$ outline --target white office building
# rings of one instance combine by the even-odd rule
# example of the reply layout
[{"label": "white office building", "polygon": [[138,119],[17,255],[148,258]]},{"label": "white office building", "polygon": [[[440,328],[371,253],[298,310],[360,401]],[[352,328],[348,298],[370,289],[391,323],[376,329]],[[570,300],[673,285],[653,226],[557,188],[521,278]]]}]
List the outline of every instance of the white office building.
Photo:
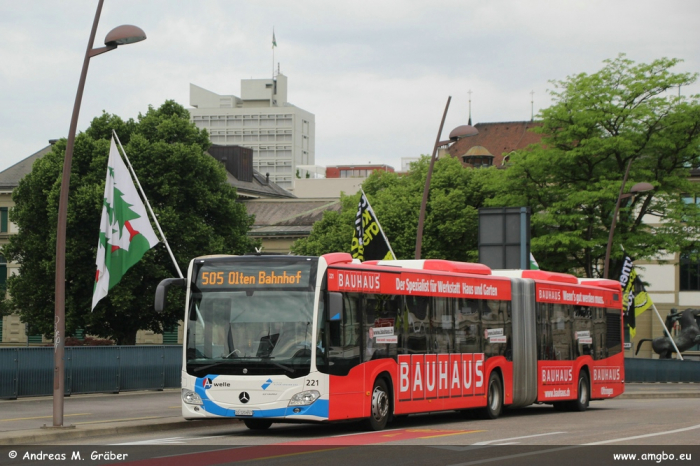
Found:
[{"label": "white office building", "polygon": [[[287,101],[287,77],[279,72],[275,79],[241,79],[241,98],[234,95],[220,95],[190,83],[190,110],[191,119],[197,126],[208,130],[212,143],[222,145],[238,145],[253,148],[253,167],[263,174],[269,174],[271,180],[286,189],[293,189],[298,165],[315,165],[315,118],[313,114],[293,105]],[[300,168],[300,176],[305,178],[306,172]]]}]

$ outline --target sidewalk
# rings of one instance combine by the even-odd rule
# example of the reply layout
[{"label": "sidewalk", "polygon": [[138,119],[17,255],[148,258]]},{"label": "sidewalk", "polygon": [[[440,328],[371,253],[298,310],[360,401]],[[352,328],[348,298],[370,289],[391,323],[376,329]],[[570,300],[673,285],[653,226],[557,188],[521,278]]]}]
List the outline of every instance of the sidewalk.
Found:
[{"label": "sidewalk", "polygon": [[53,441],[76,439],[107,435],[174,430],[191,426],[199,427],[224,423],[236,423],[240,421],[227,419],[206,421],[199,421],[195,424],[184,420],[181,415],[180,389],[167,389],[163,391],[124,392],[117,394],[105,394],[73,395],[64,399],[63,427],[53,428],[53,397],[21,398],[17,400],[0,400],[0,445],[39,444]]},{"label": "sidewalk", "polygon": [[[230,419],[190,422],[181,418],[180,401],[180,389],[171,389],[162,391],[112,394],[74,395],[64,399],[64,425],[73,427],[52,428],[53,401],[51,397],[27,398],[16,400],[0,400],[0,445],[18,445],[39,444],[62,440],[79,439],[107,435],[174,430],[182,428],[212,426],[240,422]],[[616,399],[700,398],[700,384],[649,383],[645,384],[627,384],[625,393]],[[43,424],[50,427],[42,429]]]}]

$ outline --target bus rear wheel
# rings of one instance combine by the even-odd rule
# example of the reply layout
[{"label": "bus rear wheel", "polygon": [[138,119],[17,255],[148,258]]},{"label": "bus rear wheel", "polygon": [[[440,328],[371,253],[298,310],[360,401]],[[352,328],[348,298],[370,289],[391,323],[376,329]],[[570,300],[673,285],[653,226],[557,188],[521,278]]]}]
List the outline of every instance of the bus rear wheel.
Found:
[{"label": "bus rear wheel", "polygon": [[272,425],[272,421],[267,419],[244,419],[244,423],[246,427],[252,430],[266,430]]},{"label": "bus rear wheel", "polygon": [[487,406],[479,411],[480,417],[484,419],[497,419],[500,415],[503,409],[503,393],[501,380],[499,376],[496,372],[492,372],[490,376],[487,388]]},{"label": "bus rear wheel", "polygon": [[370,416],[366,423],[369,430],[377,431],[382,430],[385,428],[390,416],[390,396],[386,384],[383,379],[377,379],[374,384],[371,396],[371,407]]},{"label": "bus rear wheel", "polygon": [[588,408],[590,400],[590,388],[588,374],[582,370],[579,375],[578,386],[578,390],[577,399],[571,403],[571,407],[572,411],[577,411],[581,412],[586,410]]}]

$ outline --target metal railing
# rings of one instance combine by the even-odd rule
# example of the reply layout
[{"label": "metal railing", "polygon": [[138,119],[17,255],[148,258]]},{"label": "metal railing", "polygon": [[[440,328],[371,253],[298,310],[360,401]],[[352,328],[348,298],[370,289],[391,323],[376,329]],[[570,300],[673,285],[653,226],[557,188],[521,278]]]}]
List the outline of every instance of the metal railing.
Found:
[{"label": "metal railing", "polygon": [[700,383],[700,361],[665,359],[625,358],[625,378],[627,383],[646,382],[668,382],[672,383],[685,382],[691,382]]},{"label": "metal railing", "polygon": [[[165,388],[179,388],[182,362],[182,347],[178,345],[164,346],[114,346],[92,347],[66,347],[65,381],[66,395],[92,393],[117,393],[121,391],[148,390],[161,390]],[[10,399],[33,396],[47,396],[53,394],[53,347],[16,347],[12,348],[0,348],[0,399]],[[689,361],[634,358],[625,358],[625,378],[627,383],[644,382],[700,382],[700,361]]]},{"label": "metal railing", "polygon": [[[182,347],[178,345],[170,346],[113,346],[91,347],[65,347],[65,395],[103,392],[112,393],[135,390],[161,390],[165,388],[179,388],[182,362]],[[0,399],[10,399],[33,396],[45,396],[53,394],[53,347],[16,347],[12,348],[0,348]]]}]

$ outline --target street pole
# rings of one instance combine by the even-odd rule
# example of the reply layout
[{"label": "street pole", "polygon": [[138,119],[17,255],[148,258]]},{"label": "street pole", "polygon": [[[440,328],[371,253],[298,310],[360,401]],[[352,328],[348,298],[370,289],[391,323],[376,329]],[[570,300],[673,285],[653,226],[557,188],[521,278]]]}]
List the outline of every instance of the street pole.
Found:
[{"label": "street pole", "polygon": [[54,377],[53,400],[53,427],[62,427],[64,414],[65,370],[64,356],[65,352],[65,261],[67,214],[72,158],[78,119],[90,57],[104,0],[99,0],[85,55],[74,105],[65,152],[60,193],[57,227],[56,253],[55,291],[54,346]]},{"label": "street pole", "polygon": [[418,222],[415,255],[415,260],[421,259],[422,239],[428,196],[435,158],[447,113],[451,99],[449,95],[445,108],[440,125],[430,162],[423,193]]},{"label": "street pole", "polygon": [[120,45],[138,42],[146,39],[146,35],[140,28],[130,25],[119,26],[110,31],[105,38],[105,46],[93,49],[94,41],[104,0],[99,0],[85,55],[73,109],[66,146],[61,182],[57,223],[55,286],[54,349],[53,425],[53,427],[62,427],[64,402],[65,382],[64,378],[65,372],[65,276],[67,215],[72,159],[77,128],[78,119],[87,73],[90,58],[115,49]]},{"label": "street pole", "polygon": [[611,225],[606,251],[604,266],[604,278],[609,278],[609,265],[614,232],[616,225],[617,217],[619,212],[621,201],[623,198],[623,194],[626,182],[627,181],[632,162],[631,158],[627,166],[616,203]]}]

